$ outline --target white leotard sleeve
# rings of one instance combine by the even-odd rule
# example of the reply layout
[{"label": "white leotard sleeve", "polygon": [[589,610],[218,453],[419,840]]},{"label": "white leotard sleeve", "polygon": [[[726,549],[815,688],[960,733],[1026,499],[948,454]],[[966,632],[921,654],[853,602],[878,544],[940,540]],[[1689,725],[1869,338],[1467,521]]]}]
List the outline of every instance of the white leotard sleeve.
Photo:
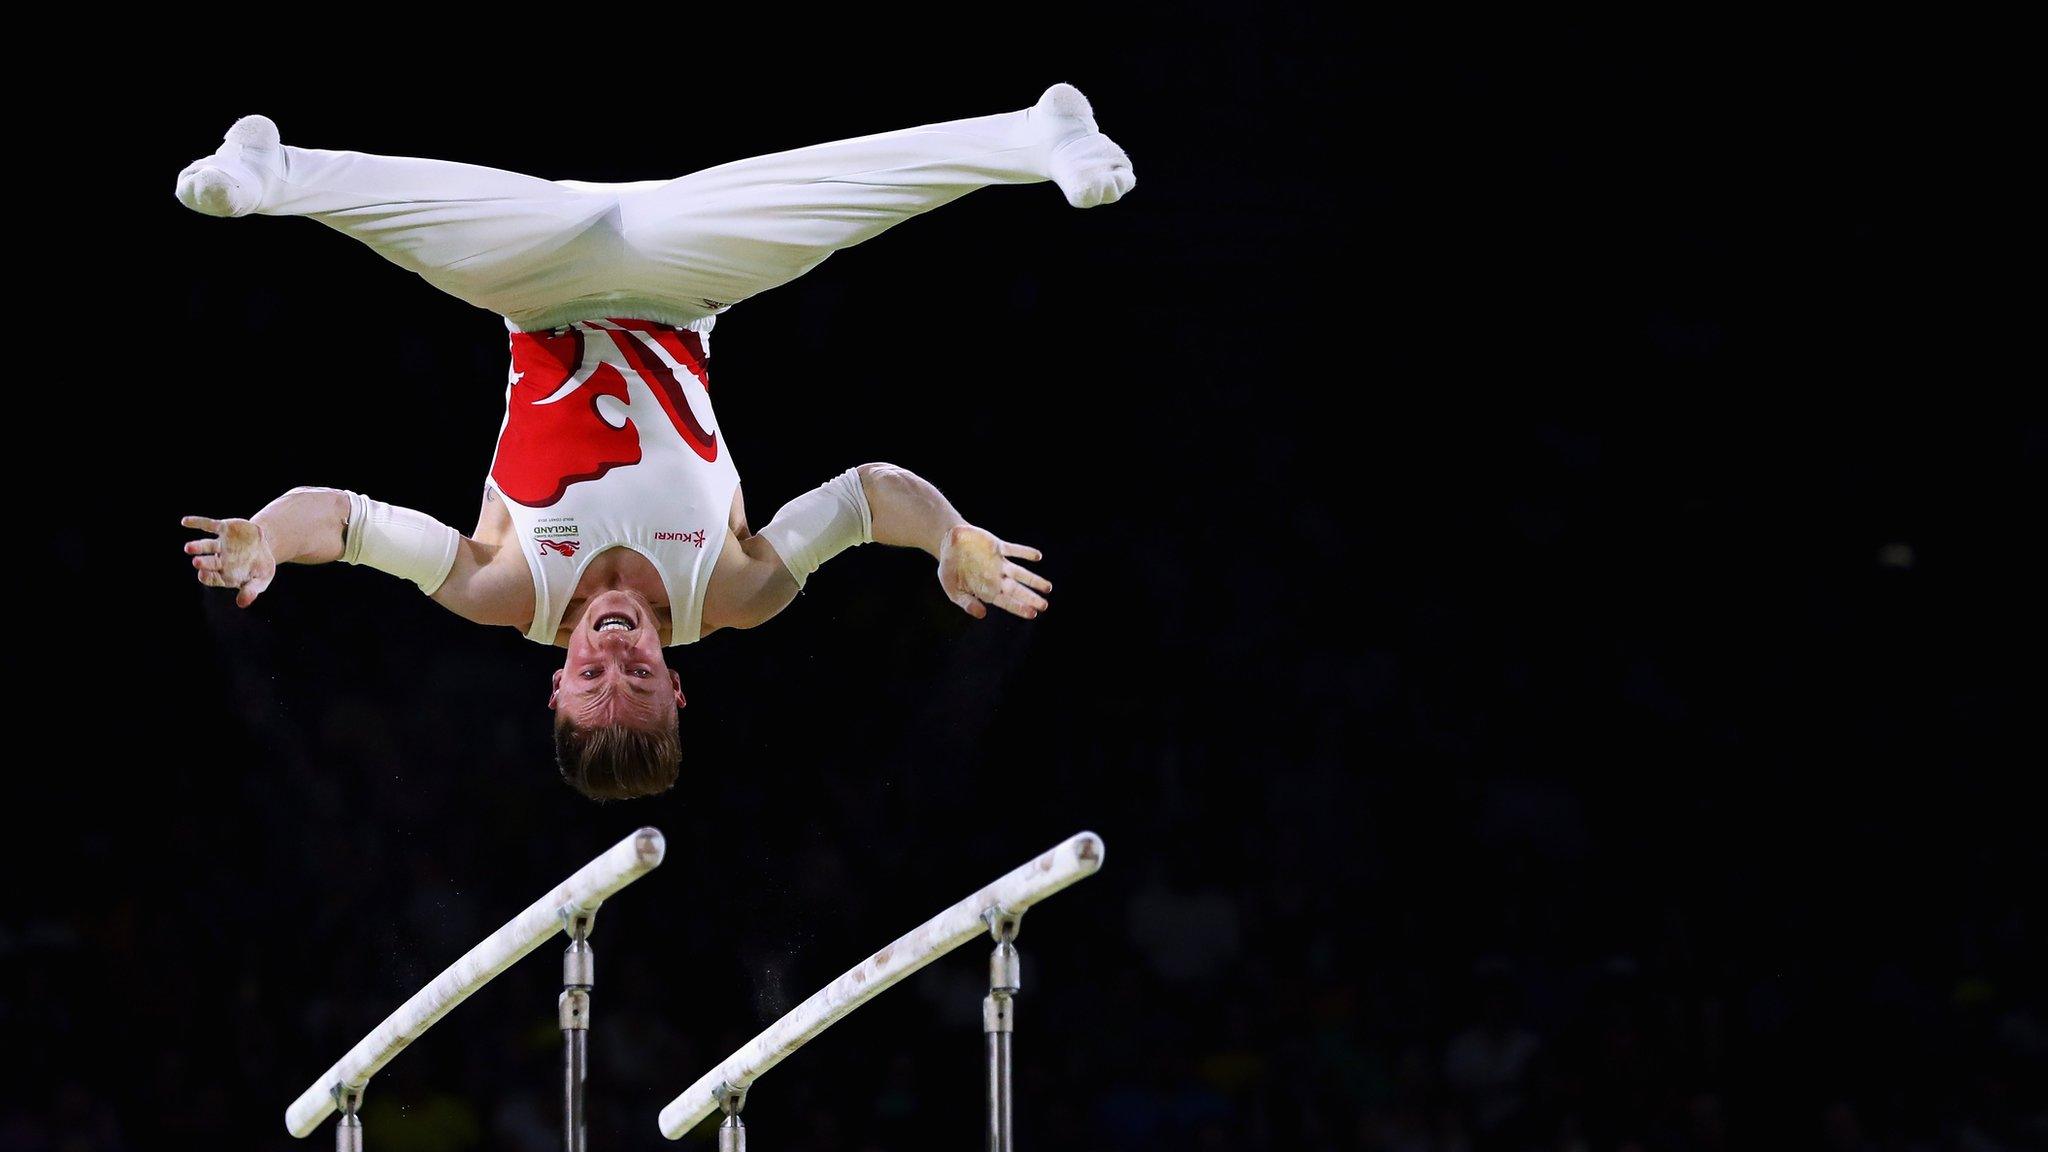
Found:
[{"label": "white leotard sleeve", "polygon": [[341,559],[348,563],[368,566],[416,583],[429,597],[437,591],[453,567],[461,537],[458,531],[423,513],[371,499],[349,491],[350,512]]},{"label": "white leotard sleeve", "polygon": [[809,575],[826,561],[846,549],[873,541],[872,516],[857,468],[848,470],[817,488],[785,504],[758,534],[768,540],[801,589]]}]

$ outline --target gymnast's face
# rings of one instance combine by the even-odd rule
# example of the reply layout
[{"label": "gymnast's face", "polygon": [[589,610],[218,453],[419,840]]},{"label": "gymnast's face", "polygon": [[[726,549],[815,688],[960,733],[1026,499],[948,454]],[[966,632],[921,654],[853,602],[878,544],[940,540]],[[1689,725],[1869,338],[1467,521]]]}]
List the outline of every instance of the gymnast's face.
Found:
[{"label": "gymnast's face", "polygon": [[666,667],[657,623],[646,600],[631,591],[610,590],[591,598],[569,639],[564,667],[554,673],[549,708],[569,712],[579,726],[623,725],[656,729],[671,724],[674,710],[685,705],[678,675]]}]

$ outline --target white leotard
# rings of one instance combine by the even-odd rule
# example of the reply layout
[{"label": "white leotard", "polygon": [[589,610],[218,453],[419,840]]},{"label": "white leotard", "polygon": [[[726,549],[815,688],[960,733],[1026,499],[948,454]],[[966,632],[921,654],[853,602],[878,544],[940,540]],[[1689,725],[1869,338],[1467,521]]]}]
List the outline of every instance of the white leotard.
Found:
[{"label": "white leotard", "polygon": [[672,623],[671,644],[688,644],[699,638],[706,589],[727,533],[731,503],[739,480],[730,449],[715,421],[707,386],[708,317],[683,328],[641,320],[587,320],[554,329],[511,333],[512,361],[506,413],[488,483],[506,505],[533,579],[536,605],[526,638],[552,645],[586,565],[609,547],[629,547],[652,561],[666,586]]}]

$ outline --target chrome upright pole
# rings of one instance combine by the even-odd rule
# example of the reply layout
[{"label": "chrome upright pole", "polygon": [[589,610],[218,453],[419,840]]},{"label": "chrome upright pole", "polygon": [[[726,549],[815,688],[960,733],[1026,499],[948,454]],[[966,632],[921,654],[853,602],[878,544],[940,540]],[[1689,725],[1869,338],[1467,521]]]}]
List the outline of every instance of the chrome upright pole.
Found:
[{"label": "chrome upright pole", "polygon": [[558,1000],[558,1022],[564,1038],[564,1146],[565,1152],[587,1152],[587,1122],[585,1106],[591,990],[594,982],[594,953],[587,938],[594,924],[594,913],[564,914],[564,923],[571,940],[563,956],[563,990]]},{"label": "chrome upright pole", "polygon": [[987,1152],[1013,1152],[1012,1040],[1014,1025],[1014,999],[1021,987],[1021,964],[1014,943],[1020,927],[1021,915],[993,907],[986,917],[996,944],[990,958],[990,990],[982,1005],[988,1064],[987,1098],[988,1106]]}]

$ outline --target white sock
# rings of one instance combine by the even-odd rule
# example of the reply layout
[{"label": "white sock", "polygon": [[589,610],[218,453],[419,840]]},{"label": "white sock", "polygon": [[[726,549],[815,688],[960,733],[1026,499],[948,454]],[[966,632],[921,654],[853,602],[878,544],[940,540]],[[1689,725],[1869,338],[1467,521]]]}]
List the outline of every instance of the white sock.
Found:
[{"label": "white sock", "polygon": [[1078,89],[1063,83],[1049,87],[1029,112],[1035,123],[1042,120],[1051,144],[1048,173],[1074,207],[1087,208],[1115,202],[1136,185],[1129,156],[1098,128],[1091,105]]},{"label": "white sock", "polygon": [[175,195],[189,208],[212,216],[231,217],[246,215],[258,209],[263,203],[267,183],[282,174],[283,152],[277,128],[266,116],[253,115],[240,118],[225,134],[222,146],[213,154],[188,165],[179,175]]}]

